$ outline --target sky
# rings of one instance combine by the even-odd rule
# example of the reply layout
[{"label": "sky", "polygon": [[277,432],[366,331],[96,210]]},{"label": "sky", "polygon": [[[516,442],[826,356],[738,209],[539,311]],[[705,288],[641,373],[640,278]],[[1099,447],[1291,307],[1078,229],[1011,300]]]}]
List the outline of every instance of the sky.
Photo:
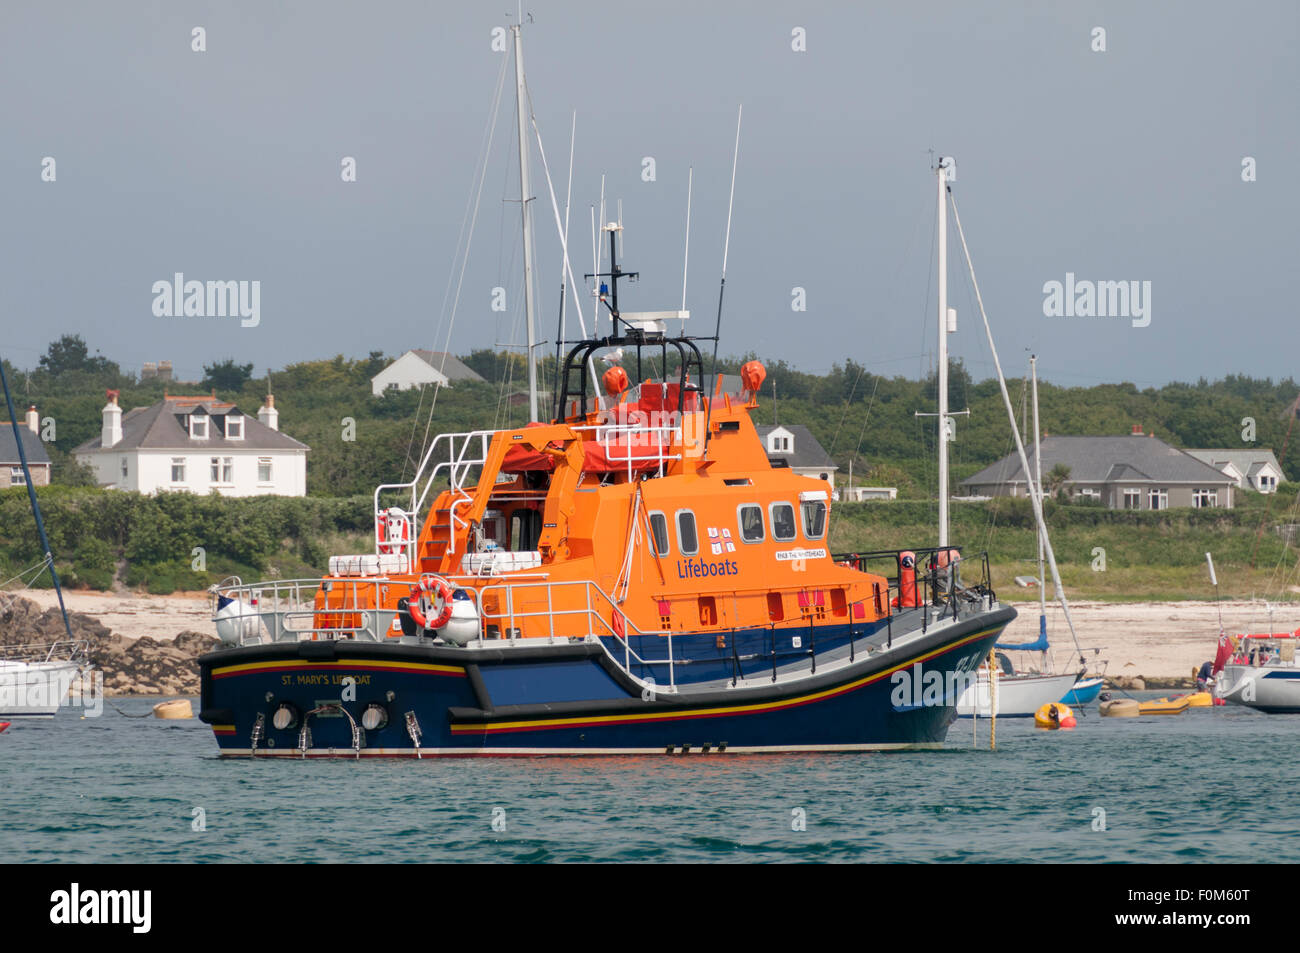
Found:
[{"label": "sky", "polygon": [[[1297,191],[1289,177],[1300,155],[1297,3],[975,3],[657,2],[652,5],[538,1],[523,8],[526,77],[562,216],[567,188],[570,124],[576,113],[569,247],[577,280],[591,270],[591,223],[604,175],[609,220],[622,211],[623,266],[642,277],[621,290],[624,310],[676,310],[682,303],[688,171],[694,168],[686,294],[692,332],[711,335],[717,313],[738,107],[743,107],[720,347],[822,372],[849,357],[876,373],[917,376],[934,364],[936,154],[956,157],[953,191],[1004,366],[1017,378],[1032,350],[1042,377],[1067,386],[1128,380],[1144,387],[1227,375],[1294,376]],[[332,355],[522,345],[521,240],[512,52],[492,49],[510,3],[66,2],[7,0],[0,8],[0,185],[1,353],[18,367],[33,367],[52,339],[73,332],[130,372],[146,361],[172,360],[179,378],[199,379],[203,365],[229,357],[264,370]],[[156,281],[259,281],[259,319],[156,315]],[[560,237],[537,147],[532,143],[538,337],[555,339],[561,275]],[[1133,280],[1150,289],[1148,318],[1044,315],[1045,284]],[[949,348],[980,379],[993,373],[955,233],[951,236],[948,302],[959,314]],[[590,328],[593,302],[585,285],[576,299]],[[343,181],[344,157],[355,159],[356,181]]]}]

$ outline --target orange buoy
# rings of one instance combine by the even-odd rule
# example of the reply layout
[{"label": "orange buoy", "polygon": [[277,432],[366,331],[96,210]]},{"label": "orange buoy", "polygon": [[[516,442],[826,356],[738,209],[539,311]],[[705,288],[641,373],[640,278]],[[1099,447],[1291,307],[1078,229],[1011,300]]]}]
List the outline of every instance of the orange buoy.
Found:
[{"label": "orange buoy", "polygon": [[740,374],[744,390],[758,393],[766,376],[766,371],[764,366],[760,361],[752,360],[742,366]]},{"label": "orange buoy", "polygon": [[603,383],[607,393],[612,397],[617,397],[629,388],[629,379],[626,371],[620,366],[615,365],[608,368],[603,375]]}]

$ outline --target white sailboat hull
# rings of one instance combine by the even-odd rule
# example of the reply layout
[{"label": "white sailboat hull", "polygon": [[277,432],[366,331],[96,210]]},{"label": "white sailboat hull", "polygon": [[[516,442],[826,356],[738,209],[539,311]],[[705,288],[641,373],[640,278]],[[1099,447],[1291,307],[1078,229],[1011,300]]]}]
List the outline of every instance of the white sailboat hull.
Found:
[{"label": "white sailboat hull", "polygon": [[1018,674],[1014,675],[998,674],[996,681],[996,701],[995,705],[987,669],[981,668],[977,682],[966,689],[958,700],[957,712],[960,717],[993,717],[1032,717],[1042,705],[1061,701],[1078,680],[1076,674],[1052,675]]},{"label": "white sailboat hull", "polygon": [[78,663],[68,661],[26,662],[0,659],[0,718],[51,718],[68,694],[69,687],[79,671]]},{"label": "white sailboat hull", "polygon": [[1270,713],[1300,713],[1300,667],[1283,665],[1277,666],[1250,666],[1228,664],[1216,680],[1216,694],[1225,701]]}]

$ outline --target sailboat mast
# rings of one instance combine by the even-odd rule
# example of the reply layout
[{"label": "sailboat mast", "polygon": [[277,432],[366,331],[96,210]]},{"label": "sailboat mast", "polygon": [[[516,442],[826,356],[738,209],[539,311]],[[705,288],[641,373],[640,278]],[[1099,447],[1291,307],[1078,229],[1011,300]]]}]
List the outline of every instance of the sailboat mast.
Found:
[{"label": "sailboat mast", "polygon": [[944,548],[948,546],[949,523],[949,462],[948,445],[951,425],[948,413],[948,363],[947,348],[948,320],[947,291],[947,222],[946,196],[948,160],[942,157],[937,162],[936,173],[938,188],[938,353],[938,481],[938,547]]},{"label": "sailboat mast", "polygon": [[516,24],[511,28],[514,36],[521,203],[523,236],[524,292],[526,318],[530,421],[538,421],[537,350],[533,290],[533,238],[529,203],[531,199],[528,139],[526,124],[526,91],[523,62],[521,24]]},{"label": "sailboat mast", "polygon": [[[1043,499],[1042,490],[1041,453],[1038,393],[1036,371],[1036,356],[1031,354],[1030,363],[1032,386],[1032,415],[1034,430],[1034,462],[1035,466],[1034,487],[1041,507]],[[1045,641],[1046,631],[1045,566],[1043,540],[1041,532],[1038,536],[1038,564],[1040,607],[1040,635]]]}]

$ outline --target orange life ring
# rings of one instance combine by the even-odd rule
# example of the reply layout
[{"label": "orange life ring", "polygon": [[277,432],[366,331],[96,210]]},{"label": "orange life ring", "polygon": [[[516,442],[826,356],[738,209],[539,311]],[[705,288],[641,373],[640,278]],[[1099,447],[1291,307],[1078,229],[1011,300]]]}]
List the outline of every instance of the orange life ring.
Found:
[{"label": "orange life ring", "polygon": [[[418,627],[426,629],[441,629],[451,618],[453,609],[452,590],[450,584],[442,577],[426,574],[411,588],[408,598],[408,612]],[[422,597],[432,592],[442,600],[442,606],[437,616],[431,619],[426,618],[420,606]]]}]

